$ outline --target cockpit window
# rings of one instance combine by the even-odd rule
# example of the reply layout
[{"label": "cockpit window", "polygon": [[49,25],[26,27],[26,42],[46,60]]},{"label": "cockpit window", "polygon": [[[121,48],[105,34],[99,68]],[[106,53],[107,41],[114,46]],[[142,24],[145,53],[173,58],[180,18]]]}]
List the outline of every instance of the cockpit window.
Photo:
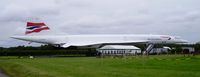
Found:
[{"label": "cockpit window", "polygon": [[161,38],[169,40],[171,40],[171,37],[169,36],[161,36]]}]

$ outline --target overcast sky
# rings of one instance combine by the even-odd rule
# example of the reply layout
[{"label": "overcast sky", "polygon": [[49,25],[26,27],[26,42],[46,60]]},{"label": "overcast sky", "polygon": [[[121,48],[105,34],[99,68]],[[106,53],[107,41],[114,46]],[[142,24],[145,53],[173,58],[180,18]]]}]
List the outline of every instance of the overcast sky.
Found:
[{"label": "overcast sky", "polygon": [[0,46],[9,47],[7,46],[27,45],[27,42],[20,41],[8,38],[9,36],[16,35],[24,35],[26,23],[28,21],[41,21],[46,23],[51,29],[51,34],[111,34],[163,34],[180,36],[184,39],[194,42],[200,41],[200,35],[197,33],[200,33],[200,0],[0,0],[0,42]]}]

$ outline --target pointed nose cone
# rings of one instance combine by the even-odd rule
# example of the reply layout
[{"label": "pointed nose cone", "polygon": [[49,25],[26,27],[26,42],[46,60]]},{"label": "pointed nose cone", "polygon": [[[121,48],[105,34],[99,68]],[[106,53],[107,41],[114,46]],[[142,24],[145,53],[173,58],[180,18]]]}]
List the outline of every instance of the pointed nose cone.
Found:
[{"label": "pointed nose cone", "polygon": [[189,43],[189,41],[187,40],[183,40],[183,39],[179,42],[182,43]]},{"label": "pointed nose cone", "polygon": [[184,40],[185,43],[189,43],[189,41],[188,40]]}]

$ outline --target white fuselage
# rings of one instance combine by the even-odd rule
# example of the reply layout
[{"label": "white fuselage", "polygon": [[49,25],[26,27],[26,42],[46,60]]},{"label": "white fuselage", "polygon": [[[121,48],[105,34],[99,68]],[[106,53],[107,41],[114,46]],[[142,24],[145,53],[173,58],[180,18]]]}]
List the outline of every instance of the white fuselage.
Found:
[{"label": "white fuselage", "polygon": [[116,44],[137,43],[154,43],[152,44],[159,43],[185,43],[188,41],[179,38],[167,35],[67,35],[65,36],[14,36],[10,37],[13,38],[26,41],[41,43],[48,44],[57,45],[61,45],[62,47],[75,46],[83,46],[87,45],[102,44]]}]

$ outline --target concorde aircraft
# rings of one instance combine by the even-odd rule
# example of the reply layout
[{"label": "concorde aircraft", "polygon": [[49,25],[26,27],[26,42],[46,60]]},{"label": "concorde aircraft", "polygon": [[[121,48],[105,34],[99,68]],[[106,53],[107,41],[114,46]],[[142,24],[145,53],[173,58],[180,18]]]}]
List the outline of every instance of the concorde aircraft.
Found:
[{"label": "concorde aircraft", "polygon": [[50,30],[48,26],[47,26],[43,23],[27,22],[26,35],[22,36],[11,36],[11,38],[32,42],[47,44],[51,44],[52,45],[66,48],[70,46],[84,46],[101,45],[107,45],[105,44],[114,45],[128,45],[136,43],[141,43],[148,44],[146,51],[147,51],[153,48],[154,44],[170,44],[183,43],[187,43],[187,40],[182,39],[178,37],[167,35],[154,35],[150,34],[146,35],[142,34],[122,34],[118,35],[110,34],[102,35],[98,34],[94,35],[62,35],[57,36],[53,35],[53,36],[48,35],[44,36],[46,35],[35,36],[37,35],[31,36],[26,36],[29,34],[33,33],[37,33],[44,30]]}]

